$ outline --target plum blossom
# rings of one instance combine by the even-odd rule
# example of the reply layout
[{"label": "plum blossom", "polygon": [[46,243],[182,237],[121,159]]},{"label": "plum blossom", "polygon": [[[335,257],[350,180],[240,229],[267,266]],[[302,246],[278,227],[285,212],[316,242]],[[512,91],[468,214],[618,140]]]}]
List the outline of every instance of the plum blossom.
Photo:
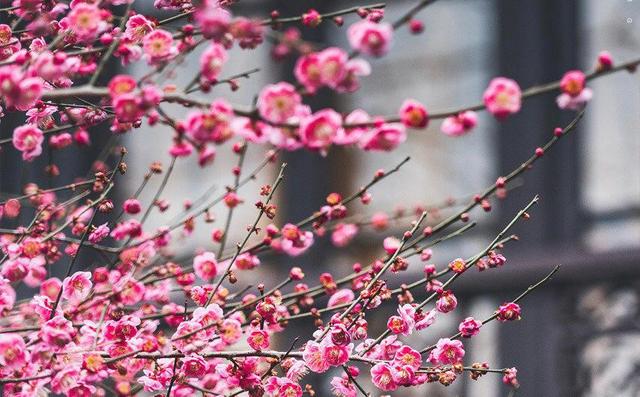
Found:
[{"label": "plum blossom", "polygon": [[44,140],[43,132],[35,126],[30,124],[28,124],[16,128],[13,133],[12,141],[15,148],[22,152],[22,158],[26,161],[31,161],[42,153],[42,144]]},{"label": "plum blossom", "polygon": [[104,19],[104,15],[102,11],[96,4],[92,4],[85,2],[74,2],[72,7],[68,15],[61,21],[61,25],[68,29],[79,42],[88,42],[94,41],[98,34],[108,27]]},{"label": "plum blossom", "polygon": [[193,378],[201,378],[205,375],[207,367],[207,363],[202,356],[195,354],[190,354],[183,359],[181,370],[186,377]]},{"label": "plum blossom", "polygon": [[269,335],[266,331],[262,330],[253,330],[247,337],[247,342],[251,348],[257,351],[265,350],[269,348],[270,344],[269,339]]},{"label": "plum blossom", "polygon": [[519,305],[512,302],[508,302],[500,305],[497,311],[497,317],[498,321],[504,322],[508,321],[521,320],[521,309]]},{"label": "plum blossom", "polygon": [[384,55],[388,52],[391,42],[393,34],[393,29],[391,24],[385,22],[379,23],[375,23],[365,19],[352,24],[347,31],[347,38],[352,48],[364,54],[379,57]]},{"label": "plum blossom", "polygon": [[436,302],[436,308],[439,312],[443,313],[447,313],[454,310],[457,306],[457,299],[453,293],[453,292],[449,290],[441,291],[439,299]]},{"label": "plum blossom", "polygon": [[356,224],[348,223],[339,223],[335,228],[332,234],[331,238],[334,245],[338,247],[343,247],[349,244],[358,233],[358,227]]},{"label": "plum blossom", "polygon": [[212,280],[218,273],[218,263],[216,260],[216,255],[212,252],[208,252],[208,251],[196,256],[193,260],[193,269],[198,277],[204,280]]},{"label": "plum blossom", "polygon": [[0,24],[0,60],[4,60],[8,58],[21,49],[21,42],[13,37],[13,33],[11,27],[5,24]]},{"label": "plum blossom", "polygon": [[63,280],[63,297],[76,301],[82,300],[87,297],[92,287],[91,276],[91,272],[77,272],[72,275],[68,277]]},{"label": "plum blossom", "polygon": [[4,368],[11,370],[20,370],[26,363],[29,356],[23,338],[16,334],[8,334],[0,334],[0,365]]},{"label": "plum blossom", "polygon": [[326,86],[336,90],[343,82],[348,74],[348,67],[349,63],[348,54],[342,49],[335,47],[331,47],[321,51],[308,54],[299,58],[294,69],[294,74],[299,82],[311,93],[316,92],[320,87]]},{"label": "plum blossom", "polygon": [[297,109],[301,103],[301,98],[293,85],[285,82],[267,85],[261,91],[258,97],[257,107],[261,117],[275,123],[285,122],[296,113]]},{"label": "plum blossom", "polygon": [[424,105],[417,101],[412,99],[408,99],[403,102],[399,112],[401,121],[406,127],[415,128],[426,128],[429,122],[429,117],[426,109]]},{"label": "plum blossom", "polygon": [[30,77],[24,74],[20,68],[14,65],[8,65],[10,66],[0,67],[0,96],[6,107],[14,107],[18,110],[23,111],[27,111],[33,107],[43,94],[44,86],[42,79],[39,77]]},{"label": "plum blossom", "polygon": [[385,363],[377,363],[371,368],[370,372],[372,381],[377,388],[384,391],[393,391],[397,389],[398,385],[394,379],[394,370],[389,364]]},{"label": "plum blossom", "polygon": [[314,242],[313,233],[301,230],[296,226],[292,224],[285,224],[282,229],[282,237],[280,245],[281,250],[291,256],[298,256],[305,252]]},{"label": "plum blossom", "polygon": [[327,359],[326,359],[324,347],[320,343],[313,341],[308,341],[305,346],[303,353],[303,359],[308,368],[312,371],[318,373],[322,373],[326,371],[330,368],[330,365]]},{"label": "plum blossom", "polygon": [[144,37],[154,29],[154,23],[148,19],[144,15],[138,14],[132,16],[127,20],[126,27],[124,34],[125,37],[132,42],[136,43],[141,42]]},{"label": "plum blossom", "polygon": [[220,6],[220,2],[217,0],[204,0],[195,13],[195,21],[200,28],[204,37],[210,39],[217,41],[221,40],[228,31],[230,27],[231,19],[231,15],[229,11]]},{"label": "plum blossom", "polygon": [[446,338],[441,338],[437,343],[434,350],[432,350],[429,356],[428,361],[435,365],[440,364],[447,365],[460,363],[465,355],[465,351],[462,343],[458,340],[453,340]]},{"label": "plum blossom", "polygon": [[401,366],[409,366],[415,370],[419,369],[421,365],[422,361],[421,354],[417,351],[406,345],[400,348],[395,354],[393,361],[397,364]]},{"label": "plum blossom", "polygon": [[464,111],[456,115],[448,117],[444,120],[441,126],[441,130],[444,134],[455,137],[464,135],[471,131],[477,124],[477,114],[473,111]]},{"label": "plum blossom", "polygon": [[170,32],[162,29],[157,29],[145,35],[143,39],[143,45],[144,55],[150,65],[158,64],[166,61],[177,55],[178,51],[174,45],[173,38]]},{"label": "plum blossom", "polygon": [[460,323],[458,329],[462,336],[468,338],[477,335],[480,331],[482,324],[480,321],[476,320],[472,317],[467,317]]},{"label": "plum blossom", "polygon": [[202,80],[209,83],[215,83],[217,80],[223,65],[227,62],[228,58],[226,49],[220,44],[212,42],[202,54],[200,58],[200,71]]},{"label": "plum blossom", "polygon": [[586,77],[582,71],[578,70],[573,70],[565,73],[560,82],[560,88],[562,92],[556,99],[558,106],[562,109],[578,110],[585,106],[586,103],[591,100],[593,93],[590,88],[585,87]]},{"label": "plum blossom", "polygon": [[338,113],[331,109],[323,109],[312,115],[303,119],[300,125],[300,133],[301,139],[307,148],[314,150],[318,150],[324,153],[332,143],[342,124],[342,117]]},{"label": "plum blossom", "polygon": [[520,88],[516,81],[502,77],[492,79],[483,96],[483,100],[486,107],[489,112],[499,119],[503,119],[509,115],[516,113],[520,110],[522,95]]},{"label": "plum blossom", "polygon": [[390,151],[394,149],[406,140],[406,129],[404,125],[399,123],[386,123],[381,126],[373,128],[370,132],[365,133],[360,141],[360,145],[364,150],[379,151]]},{"label": "plum blossom", "polygon": [[327,304],[327,307],[333,307],[353,301],[355,297],[354,292],[350,289],[341,289],[332,294]]}]

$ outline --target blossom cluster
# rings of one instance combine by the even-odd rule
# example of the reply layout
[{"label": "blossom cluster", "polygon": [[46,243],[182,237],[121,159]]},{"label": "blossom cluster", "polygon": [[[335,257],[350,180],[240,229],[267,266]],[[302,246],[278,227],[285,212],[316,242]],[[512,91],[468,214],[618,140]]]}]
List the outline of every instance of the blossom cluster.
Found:
[{"label": "blossom cluster", "polygon": [[[274,183],[261,185],[257,201],[240,189],[277,161],[279,151],[302,150],[323,156],[336,146],[348,146],[364,151],[391,152],[439,119],[441,132],[452,138],[470,133],[478,124],[478,112],[487,110],[498,122],[519,113],[527,97],[559,89],[556,103],[561,109],[582,110],[593,95],[587,81],[622,69],[633,70],[640,60],[619,69],[608,52],[600,53],[594,73],[570,70],[555,84],[523,90],[513,78],[495,77],[478,96],[479,105],[441,113],[430,111],[421,99],[407,98],[384,117],[361,109],[311,108],[309,98],[326,89],[343,96],[357,91],[374,72],[376,59],[392,54],[396,32],[406,24],[413,35],[426,29],[416,14],[430,2],[421,2],[396,23],[389,22],[381,5],[351,8],[324,14],[312,8],[301,15],[283,19],[276,9],[265,18],[236,15],[233,0],[154,0],[155,14],[145,15],[136,0],[70,1],[15,0],[1,11],[12,22],[0,25],[0,119],[9,114],[23,117],[8,139],[0,140],[0,155],[16,150],[27,167],[44,155],[49,161],[44,173],[51,180],[60,175],[54,154],[72,146],[92,146],[92,134],[132,134],[145,123],[171,135],[169,168],[153,162],[138,191],[120,200],[112,193],[126,175],[128,150],[122,147],[93,162],[89,178],[76,169],[71,184],[48,187],[30,180],[20,193],[0,202],[0,250],[0,386],[5,396],[63,395],[72,396],[134,395],[142,391],[171,397],[197,394],[301,397],[329,389],[337,397],[354,397],[364,392],[360,380],[366,376],[381,393],[437,382],[447,387],[465,372],[474,380],[490,372],[500,372],[504,384],[518,388],[517,368],[493,368],[486,362],[468,363],[465,341],[478,335],[488,321],[508,322],[522,319],[521,296],[500,305],[489,319],[463,318],[450,335],[425,346],[410,345],[408,336],[416,334],[429,338],[428,328],[440,318],[460,313],[453,281],[469,272],[497,269],[507,265],[501,249],[516,237],[498,238],[476,255],[436,264],[432,257],[437,244],[468,231],[471,209],[492,210],[491,200],[506,198],[509,181],[527,170],[573,126],[557,130],[524,166],[498,179],[457,213],[455,200],[437,206],[422,204],[367,215],[356,212],[357,203],[366,207],[373,199],[372,189],[401,168],[376,171],[369,183],[351,195],[331,192],[319,208],[302,221],[282,219],[274,197],[286,174],[283,164]],[[146,223],[153,210],[161,216],[174,204],[162,198],[175,163],[193,155],[201,167],[214,165],[217,151],[229,149],[239,162],[231,171],[236,181],[213,201],[183,199],[181,217],[153,230]],[[217,90],[224,85],[235,91],[253,72],[231,75],[234,50],[252,50],[271,41],[274,60],[292,59],[291,78],[260,86],[249,109],[234,104]],[[304,274],[314,266],[304,256],[320,239],[328,238],[336,249],[348,246],[365,231],[378,233],[377,257],[368,263],[353,262],[346,277],[340,268],[324,268],[315,282]],[[283,25],[301,24],[306,29],[316,28],[329,19],[342,28],[350,49],[305,42],[303,30]],[[210,227],[211,243],[178,260],[170,252],[199,227]],[[193,79],[185,88],[166,81],[200,48]],[[280,336],[300,320],[313,322],[316,330],[284,345]],[[253,225],[233,225],[232,213],[253,200],[258,215]],[[242,167],[249,146],[267,147],[264,161],[249,173]],[[259,271],[273,271],[284,279],[273,287],[258,281],[242,290]],[[163,179],[150,204],[140,197],[149,180],[161,174]],[[327,385],[307,385],[309,372],[327,374]],[[497,236],[504,237],[513,223],[524,218],[536,198]],[[390,305],[394,313],[384,319],[369,314]],[[231,228],[245,232],[247,237],[232,246]],[[111,60],[117,60],[126,70],[107,75]],[[285,269],[281,257],[295,258],[297,266]],[[136,63],[144,65],[141,77],[126,67]],[[410,284],[400,284],[397,273],[416,279]],[[164,104],[177,104],[182,111],[172,114]],[[218,213],[226,213],[226,223],[215,220]],[[108,122],[109,132],[95,128]],[[381,335],[371,330],[383,325]],[[87,250],[97,254],[88,261]],[[171,15],[161,20],[152,15]]]}]

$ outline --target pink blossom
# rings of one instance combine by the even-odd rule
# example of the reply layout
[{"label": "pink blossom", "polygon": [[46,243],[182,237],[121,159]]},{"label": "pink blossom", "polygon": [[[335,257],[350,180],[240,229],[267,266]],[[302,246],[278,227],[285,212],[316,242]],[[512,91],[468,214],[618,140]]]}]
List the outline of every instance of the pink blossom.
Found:
[{"label": "pink blossom", "polygon": [[227,62],[228,58],[226,49],[220,44],[212,43],[202,54],[200,58],[200,71],[202,79],[207,82],[212,83],[216,82],[223,66]]},{"label": "pink blossom", "polygon": [[6,334],[0,334],[0,366],[9,370],[20,370],[25,365],[28,358],[28,353],[23,338],[17,334]]},{"label": "pink blossom", "polygon": [[82,42],[90,42],[94,40],[100,32],[106,28],[106,24],[103,20],[100,9],[95,4],[91,4],[84,2],[76,2],[67,16],[61,23],[63,26],[67,26],[67,29],[72,32],[76,39]]},{"label": "pink blossom", "polygon": [[243,17],[236,17],[232,22],[229,28],[229,32],[237,41],[240,48],[245,49],[253,49],[263,42],[264,28],[261,21],[257,19],[251,19]]},{"label": "pink blossom", "polygon": [[521,320],[521,309],[519,305],[513,302],[509,302],[503,304],[499,306],[497,313],[497,317],[498,321],[504,322],[508,321]]},{"label": "pink blossom", "polygon": [[389,317],[387,324],[387,329],[394,334],[401,334],[407,336],[412,332],[412,326],[414,325],[405,320],[407,319],[397,315]]},{"label": "pink blossom", "polygon": [[465,111],[453,116],[447,117],[443,122],[441,126],[441,131],[445,134],[451,136],[460,136],[464,135],[473,129],[477,124],[477,114],[473,111]]},{"label": "pink blossom", "polygon": [[315,52],[299,57],[294,68],[294,74],[299,83],[303,85],[308,92],[313,93],[323,85],[320,62],[320,54]]},{"label": "pink blossom", "polygon": [[257,351],[265,350],[269,348],[270,344],[269,338],[269,334],[265,331],[261,330],[253,330],[247,338],[247,342],[251,348]]},{"label": "pink blossom", "polygon": [[333,307],[347,303],[353,301],[354,297],[355,297],[354,292],[350,289],[340,289],[330,296],[329,300],[326,307]]},{"label": "pink blossom", "polygon": [[338,113],[331,109],[323,109],[310,116],[303,119],[300,125],[300,133],[301,139],[307,148],[314,150],[325,152],[332,143],[334,138],[337,134],[342,124],[342,117]]},{"label": "pink blossom", "polygon": [[188,136],[199,142],[208,142],[223,143],[234,135],[231,127],[231,123],[233,116],[233,109],[226,101],[218,99],[213,102],[207,111],[193,111],[188,114],[184,124]]},{"label": "pink blossom", "polygon": [[72,275],[68,277],[63,280],[63,297],[77,301],[79,301],[87,297],[92,287],[91,276],[91,272],[77,272]]},{"label": "pink blossom", "polygon": [[69,390],[67,395],[70,397],[91,397],[95,395],[96,390],[97,390],[95,386],[81,382],[79,382]]},{"label": "pink blossom", "polygon": [[562,92],[556,99],[558,106],[562,109],[566,109],[577,110],[581,108],[592,98],[593,94],[591,89],[585,87],[586,81],[586,76],[582,71],[578,70],[567,71],[560,82],[560,87]]},{"label": "pink blossom", "polygon": [[69,146],[73,143],[73,139],[70,133],[62,133],[60,134],[51,136],[49,139],[49,143],[53,149],[62,149]]},{"label": "pink blossom", "polygon": [[284,252],[291,256],[298,256],[305,252],[314,242],[313,234],[308,231],[303,231],[293,224],[285,224],[282,229],[282,240],[280,246],[283,252]]},{"label": "pink blossom", "polygon": [[112,99],[112,103],[118,122],[123,123],[132,123],[137,121],[145,114],[142,108],[142,104],[139,97],[133,93],[127,93],[116,96]]},{"label": "pink blossom", "polygon": [[65,53],[58,53],[54,54],[49,51],[44,51],[43,53],[39,54],[33,63],[32,72],[39,77],[45,80],[58,82],[60,85],[65,84],[60,80],[65,78],[65,76],[76,70],[78,65],[77,58],[67,56]]},{"label": "pink blossom", "polygon": [[417,101],[412,99],[408,99],[403,102],[399,112],[401,121],[405,126],[413,128],[426,128],[429,122],[429,117],[426,109],[424,105]]},{"label": "pink blossom", "polygon": [[72,366],[67,366],[55,374],[51,381],[52,391],[55,393],[68,395],[71,389],[78,386],[78,380],[80,377],[80,372],[79,368]]},{"label": "pink blossom", "polygon": [[477,335],[480,331],[482,324],[480,321],[476,320],[472,317],[467,317],[460,323],[458,329],[462,336],[468,338]]},{"label": "pink blossom", "polygon": [[358,226],[354,224],[348,223],[339,223],[335,228],[332,234],[331,238],[334,245],[338,247],[343,247],[349,244],[358,233]]},{"label": "pink blossom", "polygon": [[342,49],[335,47],[330,47],[320,52],[307,54],[299,58],[294,69],[294,74],[299,82],[310,92],[312,93],[322,86],[327,86],[336,89],[343,82],[347,75],[348,54]]},{"label": "pink blossom", "polygon": [[393,29],[391,24],[385,22],[381,23],[375,23],[368,20],[361,20],[351,25],[347,32],[348,41],[353,49],[365,54],[378,57],[385,55],[388,51],[393,35]]},{"label": "pink blossom", "polygon": [[360,85],[359,77],[363,76],[367,76],[371,74],[371,65],[365,60],[356,58],[348,61],[345,67],[346,71],[345,76],[343,79],[335,88],[337,92],[346,93],[344,92],[351,93],[356,91],[359,89]]},{"label": "pink blossom", "polygon": [[416,370],[421,366],[422,361],[421,354],[407,345],[403,346],[396,352],[393,360],[395,364],[402,366],[408,366]]},{"label": "pink blossom", "polygon": [[0,313],[11,310],[15,303],[16,298],[16,294],[9,281],[9,280],[0,277]]},{"label": "pink blossom", "polygon": [[392,254],[396,252],[400,247],[402,242],[398,239],[390,236],[390,237],[385,238],[383,241],[383,247],[387,254]]},{"label": "pink blossom", "polygon": [[286,362],[289,367],[287,371],[286,377],[291,380],[297,382],[309,372],[308,368],[302,360],[288,359]]},{"label": "pink blossom", "polygon": [[148,19],[143,15],[138,14],[130,17],[127,21],[124,36],[132,42],[137,43],[141,41],[144,37],[154,29],[154,24]]},{"label": "pink blossom", "polygon": [[60,315],[57,315],[50,320],[46,321],[41,328],[39,334],[43,341],[44,342],[51,347],[63,347],[71,341],[76,332],[71,322]]},{"label": "pink blossom", "polygon": [[348,71],[347,67],[349,60],[348,54],[343,49],[336,47],[329,47],[319,53],[319,73],[322,84],[335,89],[342,83],[347,76]]},{"label": "pink blossom", "polygon": [[350,344],[351,340],[351,336],[349,331],[343,323],[336,323],[331,326],[329,334],[332,343],[336,345],[343,346]]},{"label": "pink blossom", "polygon": [[134,198],[132,198],[130,199],[125,200],[122,206],[124,211],[128,214],[133,214],[131,215],[138,214],[141,210],[141,206],[140,201]]},{"label": "pink blossom", "polygon": [[221,339],[225,344],[230,345],[235,343],[241,339],[243,332],[241,323],[238,320],[230,318],[231,319],[225,319],[219,327],[219,332]]},{"label": "pink blossom", "polygon": [[484,93],[483,98],[484,103],[488,111],[494,115],[497,119],[502,119],[511,114],[517,113],[520,109],[521,105],[521,96],[522,96],[520,88],[516,81],[502,77],[497,77],[492,80]]},{"label": "pink blossom", "polygon": [[95,244],[98,243],[108,236],[110,232],[110,230],[107,223],[104,223],[96,228],[89,236],[88,239],[90,242]]},{"label": "pink blossom", "polygon": [[4,60],[8,58],[12,55],[20,50],[21,46],[21,42],[13,37],[13,33],[11,27],[5,24],[0,24],[0,60]]},{"label": "pink blossom", "polygon": [[31,161],[42,153],[42,142],[44,141],[43,132],[38,128],[32,125],[28,124],[16,128],[13,133],[12,141],[15,148],[22,152],[22,158],[27,161]]},{"label": "pink blossom", "polygon": [[134,92],[137,86],[137,82],[132,76],[128,75],[115,75],[110,81],[108,85],[109,95],[114,98],[120,95],[129,93]]},{"label": "pink blossom", "polygon": [[141,225],[139,221],[134,219],[130,219],[120,223],[111,231],[110,236],[117,240],[121,240],[128,236],[132,238],[137,237],[142,233]]},{"label": "pink blossom", "polygon": [[62,287],[62,283],[57,277],[52,277],[42,282],[40,286],[40,294],[45,296],[52,300],[56,299]]},{"label": "pink blossom", "polygon": [[443,313],[447,313],[454,310],[457,306],[457,300],[454,294],[449,290],[441,291],[439,299],[436,302],[436,308],[439,312]]},{"label": "pink blossom", "polygon": [[119,295],[120,299],[123,304],[129,305],[133,305],[141,301],[144,297],[145,292],[146,288],[143,283],[138,281],[130,280],[125,284]]},{"label": "pink blossom", "polygon": [[376,387],[384,391],[393,391],[397,389],[398,385],[394,379],[393,374],[393,368],[386,363],[377,363],[371,368],[370,372],[372,381]]},{"label": "pink blossom", "polygon": [[[50,129],[55,127],[55,119],[52,117],[58,112],[58,108],[54,106],[42,105],[39,104],[25,112],[27,116],[26,123],[36,125],[42,129]],[[50,139],[50,144],[57,149],[61,149],[71,144],[71,137],[69,133],[62,133],[57,135],[53,135]]]},{"label": "pink blossom", "polygon": [[322,373],[328,370],[331,366],[325,356],[325,351],[324,347],[320,344],[314,341],[308,341],[305,346],[303,353],[303,359],[305,363],[310,370],[317,373]]},{"label": "pink blossom", "polygon": [[346,375],[340,377],[334,376],[330,383],[332,387],[332,392],[334,396],[341,397],[357,397],[358,393],[355,385],[350,380]]},{"label": "pink blossom", "polygon": [[[366,127],[350,127],[348,128],[343,128],[339,129],[334,141],[335,144],[344,145],[356,144],[369,129]],[[366,112],[360,109],[356,109],[346,116],[344,122],[348,125],[352,125],[366,123],[370,122],[370,117]]]},{"label": "pink blossom", "polygon": [[403,124],[395,123],[386,123],[381,126],[373,129],[364,135],[360,141],[360,145],[364,150],[383,151],[389,151],[394,149],[406,140],[406,130]]},{"label": "pink blossom", "polygon": [[257,256],[247,252],[239,255],[234,263],[235,268],[241,270],[250,270],[260,265],[260,260]]},{"label": "pink blossom", "polygon": [[216,255],[212,252],[207,251],[193,258],[193,269],[198,277],[204,280],[208,281],[213,279],[218,273],[218,263],[216,260]]},{"label": "pink blossom", "polygon": [[33,108],[42,95],[44,86],[41,78],[37,77],[31,77],[25,76],[19,67],[13,65],[0,68],[0,96],[7,107],[14,107],[21,111],[26,111]]},{"label": "pink blossom", "polygon": [[173,38],[170,32],[162,29],[157,29],[144,36],[143,41],[143,46],[144,54],[149,64],[157,64],[168,60],[177,55],[177,50],[174,45]]},{"label": "pink blossom", "polygon": [[502,382],[507,385],[517,388],[519,387],[519,383],[517,377],[517,369],[514,367],[505,370],[504,374],[502,378]]},{"label": "pink blossom", "polygon": [[437,343],[435,349],[431,351],[428,359],[432,364],[437,365],[437,364],[448,365],[460,363],[465,355],[465,351],[462,343],[458,340],[453,340],[446,338],[441,338]]},{"label": "pink blossom", "polygon": [[597,61],[596,70],[600,71],[604,71],[609,70],[612,68],[614,63],[612,55],[607,51],[602,51],[598,54]]},{"label": "pink blossom", "polygon": [[321,15],[317,10],[313,9],[309,9],[306,13],[303,13],[302,18],[302,22],[305,26],[312,27],[316,27],[320,24],[322,20],[322,16]]},{"label": "pink blossom", "polygon": [[435,317],[438,312],[434,309],[433,309],[426,312],[427,313],[421,312],[416,312],[414,318],[416,322],[415,326],[416,330],[421,330],[426,328],[432,325],[435,321]]},{"label": "pink blossom", "polygon": [[204,37],[218,41],[221,40],[229,28],[231,20],[231,16],[228,11],[221,7],[218,0],[207,0],[202,2],[201,6],[196,11],[195,16],[195,20],[201,30]]},{"label": "pink blossom", "polygon": [[2,266],[1,274],[3,278],[8,280],[11,282],[16,282],[21,280],[25,278],[29,271],[28,264],[29,266],[29,261],[25,258],[17,258],[15,259],[6,261]]},{"label": "pink blossom", "polygon": [[339,366],[346,363],[349,359],[349,356],[353,348],[353,344],[341,345],[336,345],[332,343],[328,343],[323,341],[324,351],[323,355],[328,364],[332,366]]},{"label": "pink blossom", "polygon": [[260,116],[272,122],[285,122],[296,113],[297,108],[301,103],[301,98],[293,85],[285,82],[268,85],[262,89],[259,95],[257,105]]},{"label": "pink blossom", "polygon": [[200,356],[196,354],[190,354],[183,359],[181,371],[183,372],[186,377],[193,378],[201,378],[206,374],[207,365],[206,361]]},{"label": "pink blossom", "polygon": [[284,380],[280,386],[278,390],[277,396],[290,397],[302,397],[303,393],[302,389],[300,385],[291,381],[286,378],[282,378],[287,380]]}]

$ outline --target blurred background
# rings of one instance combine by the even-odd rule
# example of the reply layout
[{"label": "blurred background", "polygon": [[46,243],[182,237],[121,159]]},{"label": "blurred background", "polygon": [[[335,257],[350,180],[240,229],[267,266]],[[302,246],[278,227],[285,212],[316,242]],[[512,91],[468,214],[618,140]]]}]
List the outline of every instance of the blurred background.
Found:
[{"label": "blurred background", "polygon": [[[433,261],[440,267],[457,257],[468,257],[480,251],[535,193],[543,198],[529,221],[515,226],[521,241],[506,247],[507,265],[498,271],[468,274],[453,286],[460,303],[458,310],[439,318],[433,327],[412,336],[412,345],[425,346],[453,333],[463,317],[487,318],[502,301],[511,300],[532,283],[545,276],[557,263],[564,266],[552,281],[525,298],[522,322],[486,325],[479,336],[468,341],[466,362],[487,361],[493,367],[517,367],[521,385],[517,396],[640,396],[640,82],[638,74],[618,73],[589,83],[595,94],[583,121],[522,179],[523,185],[511,191],[505,201],[492,200],[494,210],[486,216],[481,210],[471,215],[480,224],[462,237],[435,247]],[[334,95],[324,90],[307,102],[315,109],[331,106],[346,112],[360,107],[373,114],[393,114],[407,96],[423,102],[432,113],[478,103],[491,77],[501,75],[516,79],[523,88],[559,79],[567,69],[592,70],[598,53],[607,49],[619,63],[640,57],[640,0],[440,0],[417,15],[426,24],[424,33],[415,37],[405,28],[397,32],[389,56],[371,60],[373,71],[354,95]],[[477,130],[461,138],[444,137],[435,121],[425,131],[409,131],[409,141],[391,153],[369,153],[347,148],[332,149],[326,158],[306,152],[286,153],[282,159],[289,163],[285,182],[276,202],[280,208],[278,222],[301,220],[321,206],[327,194],[335,190],[347,195],[368,182],[377,168],[390,169],[407,155],[413,158],[399,173],[372,188],[373,200],[368,208],[356,203],[355,211],[365,214],[439,203],[450,197],[464,197],[477,192],[520,164],[551,136],[554,127],[567,124],[574,114],[557,109],[554,92],[525,101],[521,112],[500,123],[482,112]],[[247,276],[271,286],[281,281],[290,265],[302,266],[312,286],[321,272],[330,271],[337,278],[350,273],[353,262],[367,263],[381,255],[382,238],[408,229],[409,217],[382,234],[363,230],[346,249],[333,249],[328,238],[318,239],[310,251],[299,258],[265,257],[262,266]],[[123,200],[136,191],[151,161],[160,161],[168,167],[171,133],[162,127],[143,127],[125,136],[106,138],[110,133],[93,133],[94,152],[66,150],[55,158],[63,173],[53,185],[63,183],[80,169],[89,169],[91,157],[118,144],[127,145],[129,172],[116,193]],[[150,229],[165,224],[181,212],[183,201],[213,190],[217,195],[234,180],[229,169],[237,162],[228,145],[220,148],[214,165],[201,170],[194,159],[179,160],[163,197],[173,204],[165,213],[155,213],[145,226]],[[251,52],[234,49],[222,77],[260,66],[260,72],[241,82],[241,89],[234,93],[222,86],[205,97],[225,96],[233,103],[249,106],[262,85],[281,80],[293,81],[291,71],[294,59],[279,63],[272,61],[270,42]],[[284,16],[299,15],[312,7],[324,12],[368,3],[363,1],[241,1],[233,7],[236,14],[265,16],[274,8]],[[439,385],[394,393],[399,396],[502,396],[510,393],[497,376],[487,375],[476,383],[464,377],[447,389]],[[240,194],[247,201],[235,215],[228,246],[243,238],[246,226],[256,217],[253,205],[260,186],[273,180],[275,168],[264,172]],[[221,227],[227,211],[219,207],[213,214],[219,219],[213,225],[198,223],[194,235],[179,238],[171,255],[180,260],[198,248],[214,250],[210,237],[212,227]],[[347,47],[345,29],[328,22],[312,30],[303,30],[303,37],[321,46],[336,45]],[[0,174],[0,190],[11,197],[35,171],[25,169]],[[192,79],[198,67],[198,52],[194,53],[169,80],[182,87]],[[415,0],[389,0],[385,17],[392,22],[414,4]],[[277,343],[286,350],[293,335],[308,335],[314,330],[311,322],[297,323]],[[373,336],[384,329],[391,306],[368,317]],[[408,271],[389,281],[395,286],[421,276],[422,265],[413,262]],[[267,147],[249,147],[246,170],[252,169],[263,157]],[[22,167],[11,152],[0,156],[2,171]],[[153,178],[140,198],[149,203],[162,179]],[[184,108],[166,107],[172,117],[184,118]],[[147,72],[143,65],[125,71],[139,76]],[[11,136],[10,124],[4,124],[0,137]],[[139,12],[151,12],[151,6],[138,1]],[[43,156],[34,167],[44,167],[50,159]],[[317,389],[320,396],[329,395],[329,390]],[[416,299],[424,298],[424,292],[415,292]],[[347,16],[345,27],[356,17]],[[239,288],[253,280],[241,280]],[[122,72],[114,63],[113,73]]]}]

